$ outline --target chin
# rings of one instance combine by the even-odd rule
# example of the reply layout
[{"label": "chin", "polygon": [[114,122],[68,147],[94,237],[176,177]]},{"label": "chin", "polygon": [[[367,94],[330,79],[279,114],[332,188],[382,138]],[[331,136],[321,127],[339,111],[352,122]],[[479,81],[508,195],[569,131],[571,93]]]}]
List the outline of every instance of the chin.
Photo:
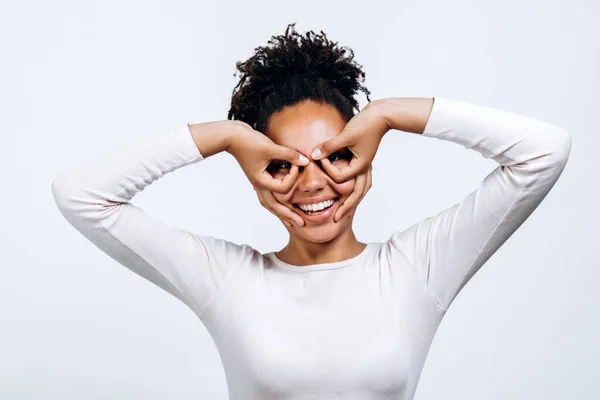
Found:
[{"label": "chin", "polygon": [[335,223],[332,221],[323,225],[311,226],[307,224],[303,227],[298,228],[299,230],[298,236],[307,241],[314,243],[325,243],[333,240],[339,236],[343,232],[348,228],[343,222]]}]

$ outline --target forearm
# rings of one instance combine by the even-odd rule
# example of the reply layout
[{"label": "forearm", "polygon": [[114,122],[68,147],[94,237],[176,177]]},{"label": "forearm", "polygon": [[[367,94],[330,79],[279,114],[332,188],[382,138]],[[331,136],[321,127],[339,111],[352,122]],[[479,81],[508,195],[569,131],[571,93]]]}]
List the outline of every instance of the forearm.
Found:
[{"label": "forearm", "polygon": [[434,102],[434,98],[411,98],[398,97],[394,98],[385,98],[372,101],[365,109],[374,107],[379,115],[385,119],[390,129],[413,133],[422,134],[427,124]]},{"label": "forearm", "polygon": [[108,220],[113,214],[107,210],[117,208],[120,204],[128,202],[139,192],[168,173],[201,160],[201,158],[185,124],[181,124],[171,129],[140,137],[82,164],[75,165],[52,181],[52,190],[58,206],[67,219],[83,229],[92,229],[101,220]]}]

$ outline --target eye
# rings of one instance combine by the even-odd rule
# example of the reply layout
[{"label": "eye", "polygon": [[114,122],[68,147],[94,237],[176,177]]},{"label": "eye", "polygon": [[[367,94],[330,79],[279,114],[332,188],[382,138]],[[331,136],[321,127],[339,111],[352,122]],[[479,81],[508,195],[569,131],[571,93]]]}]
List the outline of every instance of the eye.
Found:
[{"label": "eye", "polygon": [[335,162],[341,160],[351,161],[353,154],[349,149],[345,148],[345,149],[335,152],[331,154],[327,157],[330,162]]},{"label": "eye", "polygon": [[285,172],[289,170],[290,169],[292,165],[290,162],[286,161],[274,161],[269,165],[268,169],[267,169],[269,173]]},{"label": "eye", "polygon": [[286,161],[286,162],[279,163],[279,169],[290,169],[292,165],[291,163]]},{"label": "eye", "polygon": [[333,153],[327,157],[330,162],[334,162],[342,158],[341,157],[339,154],[340,153]]}]

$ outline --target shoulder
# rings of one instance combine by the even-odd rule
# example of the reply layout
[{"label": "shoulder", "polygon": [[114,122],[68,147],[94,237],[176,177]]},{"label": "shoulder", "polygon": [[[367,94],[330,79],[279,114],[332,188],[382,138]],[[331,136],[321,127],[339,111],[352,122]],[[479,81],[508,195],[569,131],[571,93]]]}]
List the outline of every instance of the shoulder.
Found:
[{"label": "shoulder", "polygon": [[235,242],[230,240],[207,235],[201,235],[194,233],[190,233],[193,239],[206,254],[214,259],[214,261],[224,262],[230,264],[237,264],[241,262],[254,260],[256,261],[263,256],[259,251],[248,244]]}]

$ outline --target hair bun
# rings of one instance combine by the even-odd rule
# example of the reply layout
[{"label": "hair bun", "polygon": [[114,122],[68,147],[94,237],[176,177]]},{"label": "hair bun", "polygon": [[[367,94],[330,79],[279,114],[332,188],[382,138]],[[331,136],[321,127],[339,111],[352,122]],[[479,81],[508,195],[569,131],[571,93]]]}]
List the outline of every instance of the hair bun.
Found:
[{"label": "hair bun", "polygon": [[284,35],[272,36],[267,45],[255,48],[255,54],[245,61],[236,63],[236,69],[241,73],[238,85],[234,88],[228,118],[242,120],[262,132],[265,128],[269,115],[285,107],[307,99],[333,104],[348,121],[354,114],[353,109],[360,111],[358,103],[353,97],[359,90],[365,93],[369,102],[370,91],[362,85],[365,77],[362,66],[354,61],[354,51],[346,47],[339,47],[337,42],[331,42],[322,30],[317,35],[311,30],[303,36],[294,31],[295,23],[290,23],[287,28]]}]

